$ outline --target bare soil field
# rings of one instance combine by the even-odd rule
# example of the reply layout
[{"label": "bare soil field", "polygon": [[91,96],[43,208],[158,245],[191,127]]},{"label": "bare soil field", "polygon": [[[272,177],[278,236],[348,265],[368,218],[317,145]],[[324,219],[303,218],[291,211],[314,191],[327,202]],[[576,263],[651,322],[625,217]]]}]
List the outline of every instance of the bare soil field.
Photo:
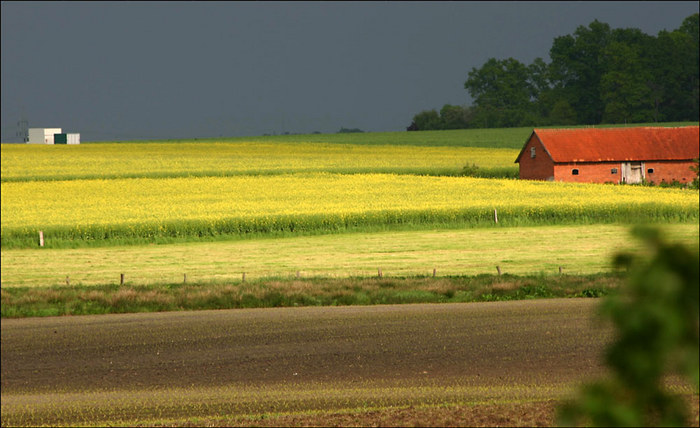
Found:
[{"label": "bare soil field", "polygon": [[[2,321],[2,425],[208,425],[296,426],[301,425],[552,425],[555,402],[569,395],[579,383],[605,374],[600,358],[604,346],[612,337],[611,329],[597,321],[594,315],[598,299],[549,299],[541,300],[483,303],[253,309],[13,319]],[[695,398],[681,386],[679,392]]]}]

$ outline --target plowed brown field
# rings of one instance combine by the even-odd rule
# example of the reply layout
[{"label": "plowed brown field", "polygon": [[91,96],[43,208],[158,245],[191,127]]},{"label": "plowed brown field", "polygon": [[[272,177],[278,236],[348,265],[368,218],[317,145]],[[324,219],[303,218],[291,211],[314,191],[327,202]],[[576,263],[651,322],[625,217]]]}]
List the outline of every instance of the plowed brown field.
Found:
[{"label": "plowed brown field", "polygon": [[68,424],[223,425],[551,425],[556,401],[568,395],[579,382],[605,374],[599,359],[605,343],[611,339],[611,329],[593,318],[596,299],[554,299],[495,303],[257,309],[20,319],[2,321],[2,425]]}]

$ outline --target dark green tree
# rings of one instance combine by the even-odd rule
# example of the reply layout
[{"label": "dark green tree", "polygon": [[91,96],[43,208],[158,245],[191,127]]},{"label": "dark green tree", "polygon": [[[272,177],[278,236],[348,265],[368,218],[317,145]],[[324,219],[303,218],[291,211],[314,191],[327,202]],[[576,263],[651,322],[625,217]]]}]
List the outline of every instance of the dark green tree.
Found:
[{"label": "dark green tree", "polygon": [[534,115],[533,124],[547,125],[551,123],[545,119],[549,117],[556,102],[555,95],[552,89],[549,66],[543,59],[538,57],[528,67],[529,79],[532,90],[531,98],[532,106],[530,113]]},{"label": "dark green tree", "polygon": [[362,133],[365,132],[358,128],[349,128],[341,127],[339,131],[336,133]]},{"label": "dark green tree", "polygon": [[699,106],[700,48],[698,44],[699,14],[693,14],[685,19],[677,30],[660,32],[656,38],[634,28],[611,29],[609,25],[595,20],[587,26],[579,26],[573,34],[555,38],[550,51],[550,64],[538,57],[527,66],[512,58],[501,60],[490,58],[481,68],[472,68],[464,85],[474,101],[472,106],[463,108],[465,120],[461,120],[457,106],[446,105],[439,113],[433,110],[417,115],[408,129],[451,129],[469,127],[510,127],[514,126],[657,122],[666,121],[696,121],[700,115]]},{"label": "dark green tree", "polygon": [[442,129],[464,129],[469,127],[468,118],[468,113],[466,109],[460,106],[445,104],[440,111],[440,117],[442,125]]},{"label": "dark green tree", "polygon": [[608,68],[601,78],[600,87],[601,99],[605,105],[603,113],[602,121],[606,123],[636,123],[652,121],[656,118],[653,91],[649,84],[652,80],[651,72],[643,60],[642,54],[644,46],[640,44],[633,44],[615,41],[609,44],[604,52]]},{"label": "dark green tree", "polygon": [[501,60],[490,58],[480,69],[472,68],[464,85],[474,100],[476,108],[475,121],[483,121],[485,127],[510,127],[523,125],[531,108],[531,101],[534,91],[527,66],[512,58]]},{"label": "dark green tree", "polygon": [[650,49],[650,61],[653,79],[651,85],[653,89],[655,106],[658,110],[659,120],[670,121],[697,120],[699,112],[698,108],[699,102],[698,78],[700,73],[698,52],[700,48],[698,44],[698,14],[694,14],[684,20],[680,28],[672,32],[663,31],[659,33],[654,43]]},{"label": "dark green tree", "polygon": [[423,111],[414,116],[413,121],[411,126],[418,130],[422,131],[427,130],[437,130],[442,129],[442,122],[438,113],[435,109]]},{"label": "dark green tree", "polygon": [[604,53],[611,39],[611,30],[609,25],[595,20],[588,27],[580,26],[576,29],[573,35],[568,35],[556,38],[550,51],[551,62],[550,67],[550,77],[553,85],[557,92],[557,98],[566,100],[575,109],[579,121],[583,124],[597,124],[601,122],[604,111],[604,102],[601,97],[600,82],[607,68]]},{"label": "dark green tree", "polygon": [[678,32],[687,36],[683,43],[688,55],[684,64],[687,69],[687,76],[685,80],[689,97],[689,116],[690,120],[697,120],[700,114],[699,106],[700,104],[700,45],[699,41],[700,21],[699,13],[697,13],[686,18],[680,27]]},{"label": "dark green tree", "polygon": [[556,101],[553,106],[549,115],[549,123],[552,125],[576,125],[577,123],[576,112],[571,106],[565,99],[561,99]]}]

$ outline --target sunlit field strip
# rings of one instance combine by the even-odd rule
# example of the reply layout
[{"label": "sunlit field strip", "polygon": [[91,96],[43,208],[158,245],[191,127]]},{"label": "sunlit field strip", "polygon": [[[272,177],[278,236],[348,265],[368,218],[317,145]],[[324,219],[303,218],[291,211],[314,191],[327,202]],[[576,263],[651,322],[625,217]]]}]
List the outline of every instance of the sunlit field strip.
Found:
[{"label": "sunlit field strip", "polygon": [[[434,268],[437,277],[488,274],[496,274],[496,266],[501,266],[503,273],[518,275],[544,274],[557,275],[559,267],[563,267],[563,273],[577,275],[595,274],[613,270],[612,257],[619,251],[638,250],[640,244],[631,238],[628,225],[600,225],[546,226],[361,233],[213,242],[194,242],[164,245],[119,246],[96,248],[63,248],[3,249],[0,273],[3,290],[15,287],[45,287],[65,285],[68,276],[72,285],[89,286],[117,283],[123,273],[128,284],[157,284],[180,283],[185,273],[189,283],[233,283],[241,281],[243,272],[248,280],[271,278],[294,278],[298,273],[300,278],[329,278],[376,277],[380,267],[385,277],[431,276]],[[698,246],[698,223],[692,224],[667,224],[659,226],[667,239],[691,246]],[[285,288],[292,289],[292,285],[285,283]]]},{"label": "sunlit field strip", "polygon": [[[363,411],[410,406],[445,406],[459,404],[473,405],[487,403],[518,403],[556,399],[571,391],[571,385],[560,382],[533,385],[527,384],[474,386],[456,381],[454,385],[426,385],[416,386],[406,382],[385,385],[368,382],[356,382],[351,387],[336,383],[298,383],[254,387],[243,385],[122,391],[61,392],[44,394],[8,394],[3,396],[3,426],[30,426],[34,425],[79,426],[187,426],[207,418],[227,420],[250,418],[251,425],[263,415],[317,413],[339,411]],[[221,426],[227,425],[223,420]]]},{"label": "sunlit field strip", "polygon": [[305,172],[368,173],[388,173],[442,175],[458,175],[465,165],[476,165],[486,173],[517,176],[517,166],[514,162],[520,150],[464,147],[424,147],[420,146],[328,144],[324,143],[220,142],[183,142],[158,144],[128,143],[65,145],[2,145],[2,181],[59,180],[90,178],[106,178],[216,176],[258,175]]},{"label": "sunlit field strip", "polygon": [[253,233],[316,231],[332,231],[376,225],[453,223],[478,224],[494,221],[494,209],[502,225],[640,221],[685,222],[698,220],[698,191],[689,190],[591,184],[560,183],[489,179],[381,174],[340,175],[320,173],[291,175],[153,179],[127,179],[2,183],[2,241],[5,248],[10,240],[27,239],[26,244],[34,242],[39,229],[52,239],[105,240],[128,237],[243,235]]}]

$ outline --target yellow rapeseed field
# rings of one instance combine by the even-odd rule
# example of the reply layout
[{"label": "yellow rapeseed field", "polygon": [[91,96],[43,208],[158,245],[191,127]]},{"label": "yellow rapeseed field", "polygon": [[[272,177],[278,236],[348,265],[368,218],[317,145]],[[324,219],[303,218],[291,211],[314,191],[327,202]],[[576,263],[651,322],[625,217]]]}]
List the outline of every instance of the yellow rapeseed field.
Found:
[{"label": "yellow rapeseed field", "polygon": [[109,143],[68,146],[62,145],[2,145],[2,181],[13,181],[58,179],[195,176],[223,176],[253,174],[271,174],[300,172],[383,173],[458,174],[465,165],[477,164],[480,168],[507,168],[518,171],[514,162],[519,150],[464,147],[436,147],[389,145],[365,145],[318,143],[252,142],[183,142],[179,143]]},{"label": "yellow rapeseed field", "polygon": [[214,235],[259,232],[339,229],[344,227],[401,223],[476,222],[492,219],[496,209],[501,223],[511,224],[600,221],[609,222],[627,222],[638,216],[645,219],[686,221],[698,217],[698,191],[612,185],[540,182],[513,180],[383,174],[342,175],[326,173],[301,173],[264,176],[209,177],[16,182],[2,183],[2,240],[12,236],[34,235],[37,230],[45,230],[69,239],[108,239],[113,237]]}]

